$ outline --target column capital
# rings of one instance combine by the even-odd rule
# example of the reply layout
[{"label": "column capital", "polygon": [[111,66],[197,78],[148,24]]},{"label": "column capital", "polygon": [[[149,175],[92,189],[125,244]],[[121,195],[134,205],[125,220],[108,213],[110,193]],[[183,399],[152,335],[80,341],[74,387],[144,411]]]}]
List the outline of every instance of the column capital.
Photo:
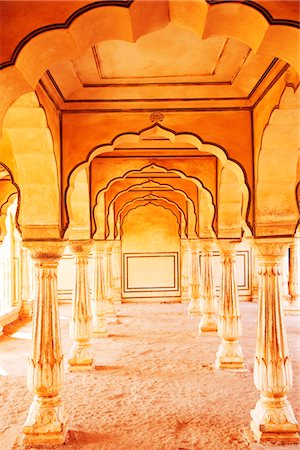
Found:
[{"label": "column capital", "polygon": [[236,247],[241,241],[242,240],[223,239],[219,239],[217,242],[217,244],[222,255],[225,256],[229,256],[235,253]]},{"label": "column capital", "polygon": [[190,239],[185,238],[181,239],[181,245],[184,249],[185,248],[189,249],[191,245],[191,241],[189,240]]},{"label": "column capital", "polygon": [[267,259],[275,262],[280,261],[285,254],[289,245],[293,242],[291,238],[265,238],[263,239],[255,239],[253,242],[253,246],[256,253],[259,259]]},{"label": "column capital", "polygon": [[190,242],[190,247],[192,252],[196,252],[201,250],[201,243],[199,239],[191,239]]},{"label": "column capital", "polygon": [[104,252],[106,245],[106,241],[104,240],[94,240],[93,242],[92,251],[93,253]]},{"label": "column capital", "polygon": [[83,256],[87,256],[91,253],[90,252],[92,245],[92,241],[90,240],[75,240],[73,241],[69,241],[68,244],[70,248],[72,253],[75,255]]},{"label": "column capital", "polygon": [[113,240],[106,240],[105,243],[105,250],[111,252],[113,250],[114,242]]},{"label": "column capital", "polygon": [[209,253],[212,252],[215,245],[216,241],[215,239],[202,239],[200,243],[202,251],[205,253]]},{"label": "column capital", "polygon": [[58,261],[62,256],[67,243],[66,241],[58,240],[47,241],[37,240],[26,240],[22,243],[25,248],[29,250],[31,258],[36,261],[45,260],[51,262]]}]

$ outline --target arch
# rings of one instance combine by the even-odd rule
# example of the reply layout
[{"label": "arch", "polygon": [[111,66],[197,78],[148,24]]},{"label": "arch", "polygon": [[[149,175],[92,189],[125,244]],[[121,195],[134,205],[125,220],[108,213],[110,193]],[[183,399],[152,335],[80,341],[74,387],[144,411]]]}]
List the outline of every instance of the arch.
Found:
[{"label": "arch", "polygon": [[[247,223],[247,212],[249,200],[249,191],[245,181],[244,173],[241,167],[236,163],[228,158],[224,149],[212,144],[202,142],[198,136],[190,133],[180,133],[176,134],[174,131],[167,129],[156,123],[150,127],[137,133],[125,133],[118,136],[114,139],[112,143],[102,145],[93,149],[90,153],[87,160],[78,165],[71,173],[69,177],[68,186],[66,194],[66,202],[68,212],[75,211],[76,206],[73,202],[72,197],[74,190],[79,189],[76,186],[76,180],[80,171],[88,168],[94,158],[100,154],[113,152],[115,148],[123,143],[138,143],[148,138],[156,137],[167,138],[173,143],[185,144],[187,143],[192,145],[200,151],[206,152],[217,157],[222,166],[233,172],[237,179],[242,195],[241,216],[242,226],[250,235],[251,233]],[[214,214],[211,195],[207,190],[203,190],[203,202],[209,200],[212,215]],[[198,186],[203,189],[202,183],[197,179]],[[177,171],[179,176],[188,176],[181,172]]]},{"label": "arch", "polygon": [[[147,196],[135,199],[125,204],[122,209],[118,213],[118,217],[115,223],[119,224],[119,228],[116,230],[117,238],[121,239],[123,233],[122,230],[122,225],[125,218],[130,212],[133,209],[135,209],[140,206],[146,206],[147,204],[151,204],[164,207],[165,209],[169,209],[176,217],[179,228],[179,236],[185,235],[186,221],[185,215],[181,208],[179,208],[177,204],[163,197],[157,196],[152,195],[152,196]],[[150,199],[149,197],[154,197]]]},{"label": "arch", "polygon": [[[196,238],[197,234],[196,229],[197,219],[195,207],[191,198],[182,190],[176,189],[172,186],[167,184],[163,184],[155,183],[160,188],[165,188],[169,189],[170,193],[172,192],[179,193],[179,195],[183,196],[187,202],[188,208],[188,217],[190,218],[188,234]],[[115,237],[112,234],[114,230],[114,221],[113,206],[117,199],[132,190],[137,188],[138,186],[142,186],[147,183],[143,183],[131,186],[127,189],[118,193],[108,207],[107,221],[108,231],[108,236],[112,239]],[[95,206],[95,217],[97,210]],[[155,185],[151,190],[155,190]],[[97,234],[97,228],[96,230],[96,236]]]},{"label": "arch", "polygon": [[[210,4],[201,0],[193,0],[186,7],[179,2],[160,2],[153,8],[145,2],[130,1],[124,2],[115,1],[109,2],[98,2],[77,10],[63,23],[50,25],[34,30],[22,39],[12,53],[10,60],[3,63],[0,75],[0,84],[3,90],[9,89],[4,94],[5,101],[1,102],[0,124],[8,106],[12,103],[21,95],[35,88],[38,81],[47,69],[60,61],[75,59],[82,55],[91,46],[101,41],[115,39],[133,42],[142,36],[163,27],[172,22],[204,38],[216,36],[230,37],[243,42],[254,51],[276,56],[286,61],[300,74],[299,61],[299,31],[296,27],[297,24],[291,21],[272,21],[263,8],[254,9],[245,2],[226,2]],[[138,22],[143,14],[143,26]]]},{"label": "arch", "polygon": [[0,243],[2,243],[7,233],[7,231],[6,222],[8,209],[18,200],[18,196],[17,192],[14,192],[8,196],[5,202],[1,204],[0,211]]},{"label": "arch", "polygon": [[[19,209],[18,222],[22,232],[23,239],[34,237],[37,230],[39,235],[44,232],[46,237],[60,238],[60,197],[58,167],[54,152],[52,137],[48,127],[44,110],[40,106],[35,93],[31,92],[20,97],[8,110],[4,119],[3,135],[0,144],[0,158],[9,169],[20,190],[22,200]],[[50,204],[52,208],[45,208],[45,201]],[[34,158],[34,167],[31,165]]]}]

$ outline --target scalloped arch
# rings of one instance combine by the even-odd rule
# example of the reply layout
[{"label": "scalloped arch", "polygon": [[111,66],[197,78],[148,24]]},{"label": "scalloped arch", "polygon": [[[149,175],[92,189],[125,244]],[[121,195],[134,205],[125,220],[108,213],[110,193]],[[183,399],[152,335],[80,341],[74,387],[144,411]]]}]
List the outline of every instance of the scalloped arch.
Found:
[{"label": "scalloped arch", "polygon": [[[152,126],[137,133],[128,132],[117,136],[110,144],[104,144],[95,148],[90,152],[87,160],[77,166],[70,174],[68,182],[68,187],[66,193],[66,200],[67,208],[70,218],[76,208],[72,204],[72,194],[76,188],[76,179],[81,170],[87,169],[95,157],[103,153],[113,152],[116,146],[129,142],[134,143],[138,143],[145,139],[153,136],[167,138],[173,143],[177,143],[184,144],[188,143],[201,150],[209,153],[217,157],[223,166],[232,171],[235,175],[238,181],[242,194],[241,215],[242,227],[247,230],[247,234],[251,234],[247,221],[247,212],[249,200],[249,191],[245,181],[244,173],[241,167],[236,163],[228,158],[224,149],[216,145],[202,142],[198,136],[190,133],[179,133],[177,134],[173,131],[165,128],[157,123]],[[204,191],[206,198],[210,198],[210,204],[212,199],[211,195],[208,191]],[[203,185],[199,181],[199,187],[203,190]],[[212,205],[212,215],[214,213]]]}]

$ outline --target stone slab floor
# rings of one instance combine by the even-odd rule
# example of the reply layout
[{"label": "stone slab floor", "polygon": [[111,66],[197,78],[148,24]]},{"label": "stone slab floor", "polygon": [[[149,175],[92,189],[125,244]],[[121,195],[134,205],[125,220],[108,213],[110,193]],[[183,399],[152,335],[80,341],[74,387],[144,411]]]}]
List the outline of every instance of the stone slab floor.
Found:
[{"label": "stone slab floor", "polygon": [[[66,444],[58,449],[71,450],[176,450],[291,449],[300,448],[296,445],[255,444],[250,428],[250,411],[254,406],[259,396],[253,382],[253,358],[255,342],[257,304],[241,303],[243,330],[241,342],[247,363],[247,371],[238,373],[216,371],[213,366],[217,349],[220,341],[217,335],[200,337],[197,332],[199,319],[186,316],[187,304],[124,304],[120,306],[119,323],[110,325],[110,338],[93,340],[96,364],[95,371],[88,373],[67,373],[67,358],[71,343],[68,333],[70,305],[60,305],[60,312],[66,372],[62,395],[69,417],[69,432]],[[26,386],[26,362],[30,346],[31,321],[23,320],[5,327],[5,335],[0,340],[1,349],[0,366],[0,443],[0,450],[21,450],[21,432],[32,397]],[[299,368],[300,362],[300,326],[299,317],[285,317],[294,372],[294,385],[290,395],[296,416],[300,420]]]}]

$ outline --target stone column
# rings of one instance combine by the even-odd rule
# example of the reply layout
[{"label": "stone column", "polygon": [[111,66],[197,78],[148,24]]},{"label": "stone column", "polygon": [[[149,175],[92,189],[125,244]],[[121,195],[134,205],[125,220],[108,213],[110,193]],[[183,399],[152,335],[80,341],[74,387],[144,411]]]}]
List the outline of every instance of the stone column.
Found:
[{"label": "stone column", "polygon": [[299,315],[300,313],[300,237],[295,237],[293,242],[291,243],[290,248],[289,274],[289,279],[288,283],[290,298],[288,303],[286,303],[285,310],[286,314]]},{"label": "stone column", "polygon": [[199,326],[199,333],[202,334],[208,332],[217,332],[216,307],[216,300],[213,276],[213,261],[212,263],[213,254],[212,241],[203,241],[202,244],[201,272],[200,282],[201,288],[201,307],[202,317]]},{"label": "stone column", "polygon": [[72,313],[70,327],[70,334],[74,341],[68,361],[69,365],[69,371],[80,371],[93,369],[94,364],[90,341],[92,334],[92,320],[91,305],[88,278],[88,261],[91,245],[90,241],[74,241],[70,243],[70,248],[74,256],[75,262],[75,271],[76,275],[72,301]]},{"label": "stone column", "polygon": [[112,242],[106,242],[105,261],[105,275],[106,275],[105,279],[106,291],[106,318],[111,322],[116,322],[117,320],[116,308],[113,301],[113,283],[112,260]]},{"label": "stone column", "polygon": [[112,300],[115,305],[118,305],[122,303],[121,292],[121,278],[120,257],[120,240],[115,240],[113,244],[112,253],[112,262],[113,284],[113,296]]},{"label": "stone column", "polygon": [[30,258],[28,249],[23,247],[21,250],[21,303],[20,316],[25,318],[32,316],[33,302],[33,294],[31,291],[30,279],[30,275],[31,267],[29,258]]},{"label": "stone column", "polygon": [[183,303],[190,302],[191,298],[190,287],[190,269],[191,265],[190,260],[190,243],[188,239],[181,239],[182,262],[181,267],[181,302]]},{"label": "stone column", "polygon": [[287,246],[285,241],[267,240],[256,240],[255,244],[259,259],[259,303],[256,351],[254,363],[254,379],[255,385],[260,392],[261,396],[256,405],[255,409],[251,411],[252,422],[251,427],[258,441],[274,441],[299,442],[299,426],[294,415],[292,407],[287,399],[287,395],[292,385],[292,368],[288,350],[282,311],[282,259]]},{"label": "stone column", "polygon": [[217,352],[216,367],[222,369],[244,369],[244,359],[241,347],[239,343],[239,338],[241,334],[241,321],[238,294],[235,273],[235,250],[236,242],[228,241],[219,241],[222,266],[222,278],[220,295],[218,325],[218,333],[222,341]]},{"label": "stone column", "polygon": [[252,269],[251,267],[252,273],[252,284],[251,301],[255,303],[259,302],[258,301],[258,275],[257,258],[254,251],[252,251]]},{"label": "stone column", "polygon": [[106,318],[106,309],[105,286],[104,256],[104,241],[97,241],[94,243],[94,247],[93,254],[94,258],[93,263],[94,263],[93,270],[93,300],[92,304],[93,308],[93,328],[94,336],[99,337],[107,337],[109,333],[108,332]]},{"label": "stone column", "polygon": [[190,276],[191,284],[191,300],[188,308],[188,312],[190,316],[201,316],[200,305],[200,275],[199,252],[199,243],[195,241],[191,241],[191,278]]},{"label": "stone column", "polygon": [[61,347],[60,327],[57,300],[57,264],[63,253],[63,244],[58,241],[37,242],[29,241],[23,244],[29,249],[36,268],[36,295],[34,301],[33,328],[33,345],[28,366],[28,388],[35,395],[29,410],[28,416],[23,428],[25,446],[45,446],[63,444],[65,440],[67,429],[67,420],[59,393],[63,378],[63,358]]}]

